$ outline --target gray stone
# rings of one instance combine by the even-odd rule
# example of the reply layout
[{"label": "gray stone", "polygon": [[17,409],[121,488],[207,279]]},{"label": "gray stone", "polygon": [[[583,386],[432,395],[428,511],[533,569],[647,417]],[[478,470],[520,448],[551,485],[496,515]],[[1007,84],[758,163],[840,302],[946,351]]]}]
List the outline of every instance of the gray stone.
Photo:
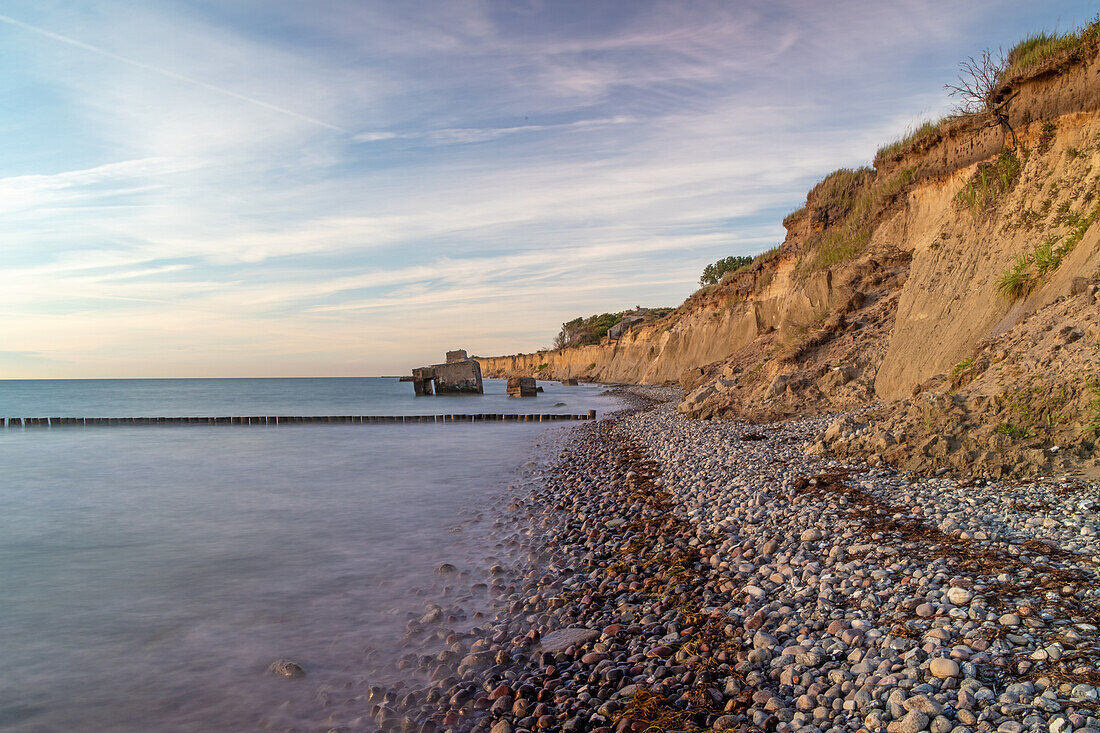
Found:
[{"label": "gray stone", "polygon": [[929,669],[933,676],[942,679],[959,676],[959,664],[953,660],[945,658],[936,658],[931,661]]},{"label": "gray stone", "polygon": [[896,723],[896,726],[892,726],[892,730],[896,733],[918,733],[926,729],[929,723],[929,719],[927,715],[918,711],[914,710],[909,712]]},{"label": "gray stone", "polygon": [[1072,727],[1067,718],[1063,716],[1058,716],[1058,717],[1051,719],[1048,726],[1049,733],[1068,733]]},{"label": "gray stone", "polygon": [[931,722],[929,728],[932,733],[948,733],[953,729],[954,725],[948,718],[943,715],[936,715]]},{"label": "gray stone", "polygon": [[752,641],[754,649],[771,649],[777,644],[777,640],[773,636],[762,631],[757,631],[754,636]]},{"label": "gray stone", "polygon": [[924,694],[917,694],[907,699],[904,704],[905,708],[910,711],[916,710],[931,715],[937,715],[943,712],[944,706],[929,696]]},{"label": "gray stone", "polygon": [[947,597],[950,602],[957,606],[968,605],[973,597],[973,593],[969,590],[961,587],[953,586],[947,592]]},{"label": "gray stone", "polygon": [[540,647],[542,651],[553,653],[563,651],[571,646],[579,646],[598,639],[602,634],[599,630],[576,627],[573,627],[547,633],[540,641]]}]

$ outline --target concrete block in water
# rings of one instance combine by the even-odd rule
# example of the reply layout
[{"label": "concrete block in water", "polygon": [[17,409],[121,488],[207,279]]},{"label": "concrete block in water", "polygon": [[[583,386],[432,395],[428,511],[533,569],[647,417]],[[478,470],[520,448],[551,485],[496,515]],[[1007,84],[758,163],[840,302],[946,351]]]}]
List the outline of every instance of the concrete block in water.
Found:
[{"label": "concrete block in water", "polygon": [[537,396],[537,390],[535,378],[530,377],[510,377],[507,381],[507,394],[511,397],[533,397]]}]

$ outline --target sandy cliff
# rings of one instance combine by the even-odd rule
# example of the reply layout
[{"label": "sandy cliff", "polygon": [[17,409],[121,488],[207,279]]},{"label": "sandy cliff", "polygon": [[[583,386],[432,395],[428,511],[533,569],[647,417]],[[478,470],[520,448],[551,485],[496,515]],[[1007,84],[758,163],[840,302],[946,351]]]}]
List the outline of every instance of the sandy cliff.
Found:
[{"label": "sandy cliff", "polygon": [[[1072,391],[1062,427],[1040,436],[1037,428],[1001,428],[1009,443],[996,471],[1051,469],[1071,454],[1088,461],[1097,435],[1090,433],[1100,382],[1100,336],[1092,321],[1100,262],[1100,58],[1093,49],[1086,55],[1059,59],[1007,80],[998,93],[1010,99],[1011,132],[974,116],[954,119],[879,153],[873,170],[837,171],[810,192],[804,207],[786,219],[787,237],[780,247],[715,285],[697,292],[672,314],[629,331],[616,343],[479,360],[489,376],[528,375],[545,379],[580,378],[606,382],[681,383],[687,395],[679,410],[693,417],[735,417],[752,420],[849,409],[880,400],[894,406],[879,418],[894,421],[892,431],[900,434],[916,394],[930,390],[958,393],[973,384],[994,401],[1021,387],[1018,373],[1010,386],[990,349],[1005,341],[1021,359],[1029,343],[1045,345],[1022,378]],[[820,451],[854,446],[878,459],[919,467],[921,462],[958,468],[973,464],[978,451],[964,440],[929,452],[893,439],[889,455],[855,436],[875,432],[865,424],[835,432]],[[1058,308],[1056,322],[1080,332],[1072,358],[1058,359],[1062,343],[1042,336],[1056,324],[1040,314]],[[1003,420],[1003,406],[974,402],[966,408],[968,424]],[[930,418],[926,410],[919,419],[951,433],[951,418]],[[1073,447],[1059,456],[1038,455],[1055,440]],[[961,384],[950,376],[975,369],[976,362],[988,370]]]}]

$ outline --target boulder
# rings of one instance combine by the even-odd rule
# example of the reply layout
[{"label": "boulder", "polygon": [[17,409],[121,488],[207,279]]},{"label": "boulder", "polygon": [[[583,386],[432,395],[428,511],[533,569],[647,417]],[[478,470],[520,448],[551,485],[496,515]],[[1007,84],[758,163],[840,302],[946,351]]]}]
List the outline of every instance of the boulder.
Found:
[{"label": "boulder", "polygon": [[268,672],[277,676],[288,678],[296,678],[305,676],[305,671],[301,665],[289,659],[276,659],[268,668]]}]

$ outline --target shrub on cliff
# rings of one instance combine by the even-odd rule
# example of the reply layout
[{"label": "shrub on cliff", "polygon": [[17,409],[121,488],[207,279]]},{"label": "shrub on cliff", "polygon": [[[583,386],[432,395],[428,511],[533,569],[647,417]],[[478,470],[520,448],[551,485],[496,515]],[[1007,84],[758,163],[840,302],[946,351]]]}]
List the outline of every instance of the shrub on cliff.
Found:
[{"label": "shrub on cliff", "polygon": [[706,266],[699,280],[700,285],[711,285],[719,283],[723,276],[740,269],[752,263],[754,257],[748,256],[729,256]]},{"label": "shrub on cliff", "polygon": [[586,318],[579,317],[562,324],[561,330],[555,338],[554,343],[554,348],[559,349],[574,346],[593,344],[598,344],[607,333],[610,328],[621,321],[625,312],[611,313],[595,314]]}]

